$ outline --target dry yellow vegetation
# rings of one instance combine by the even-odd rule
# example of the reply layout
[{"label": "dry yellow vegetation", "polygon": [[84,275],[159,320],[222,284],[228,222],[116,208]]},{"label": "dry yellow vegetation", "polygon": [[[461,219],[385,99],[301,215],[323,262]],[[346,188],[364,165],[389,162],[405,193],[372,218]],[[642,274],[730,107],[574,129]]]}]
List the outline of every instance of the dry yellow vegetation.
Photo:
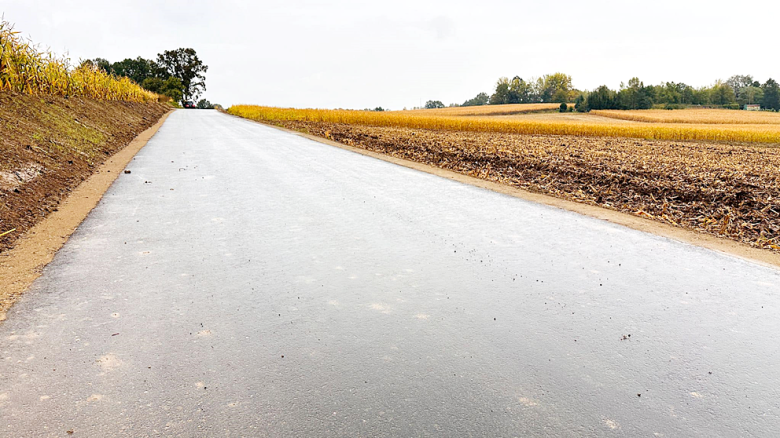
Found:
[{"label": "dry yellow vegetation", "polygon": [[379,112],[366,111],[281,108],[245,105],[236,105],[228,109],[228,113],[250,119],[272,123],[291,121],[332,123],[384,127],[423,129],[438,131],[456,131],[537,135],[564,135],[594,137],[636,138],[681,141],[753,142],[757,143],[780,144],[780,125],[714,124],[699,124],[685,123],[675,124],[625,123],[617,122],[613,124],[581,121],[563,120],[550,113],[548,120],[536,118],[526,120],[519,116],[515,118],[503,118],[484,115],[465,116],[444,115],[421,111]]},{"label": "dry yellow vegetation", "polygon": [[640,122],[686,124],[730,124],[734,125],[745,124],[757,125],[764,124],[780,124],[780,113],[764,111],[750,111],[719,109],[687,109],[681,110],[593,110],[590,114],[616,119]]},{"label": "dry yellow vegetation", "polygon": [[436,109],[424,109],[404,111],[399,111],[402,113],[434,116],[490,116],[523,114],[558,110],[560,105],[556,103],[537,103],[535,104],[517,104],[495,105],[468,106],[464,107],[452,107]]},{"label": "dry yellow vegetation", "polygon": [[32,95],[82,96],[96,99],[140,102],[158,100],[159,96],[144,89],[125,77],[118,78],[92,66],[86,65],[76,68],[71,67],[67,58],[61,58],[48,51],[41,51],[31,42],[21,37],[8,22],[0,20],[0,91],[9,91]]}]

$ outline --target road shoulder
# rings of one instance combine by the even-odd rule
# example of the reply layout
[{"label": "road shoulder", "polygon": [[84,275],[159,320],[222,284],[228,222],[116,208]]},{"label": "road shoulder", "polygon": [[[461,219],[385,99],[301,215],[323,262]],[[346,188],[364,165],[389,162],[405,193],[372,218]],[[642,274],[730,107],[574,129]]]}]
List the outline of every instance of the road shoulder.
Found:
[{"label": "road shoulder", "polygon": [[14,248],[0,255],[0,322],[5,319],[6,313],[28,288],[41,274],[43,269],[53,258],[56,253],[67,241],[71,235],[97,204],[108,189],[134,157],[147,143],[172,113],[168,112],[159,119],[156,124],[141,133],[126,146],[103,163],[95,173],[82,183],[59,205],[58,209],[50,214],[18,240]]}]

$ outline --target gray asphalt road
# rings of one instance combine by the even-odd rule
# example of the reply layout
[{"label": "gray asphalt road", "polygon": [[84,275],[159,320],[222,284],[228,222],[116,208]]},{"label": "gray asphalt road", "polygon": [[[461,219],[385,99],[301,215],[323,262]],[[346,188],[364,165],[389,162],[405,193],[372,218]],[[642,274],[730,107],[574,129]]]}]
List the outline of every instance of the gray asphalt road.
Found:
[{"label": "gray asphalt road", "polygon": [[100,203],[0,327],[0,434],[4,436],[145,436],[150,435],[229,436],[777,436],[780,432],[780,272],[731,257],[407,169],[211,111],[176,111]]}]

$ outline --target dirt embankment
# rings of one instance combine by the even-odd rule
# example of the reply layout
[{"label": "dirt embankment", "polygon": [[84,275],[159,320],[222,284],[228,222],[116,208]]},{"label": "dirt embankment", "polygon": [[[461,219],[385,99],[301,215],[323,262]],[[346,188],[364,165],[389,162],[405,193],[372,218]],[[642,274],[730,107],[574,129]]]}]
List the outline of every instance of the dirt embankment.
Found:
[{"label": "dirt embankment", "polygon": [[371,151],[426,164],[535,192],[633,214],[683,228],[742,242],[758,248],[780,251],[780,149],[755,146],[623,139],[428,131],[417,129],[371,127],[313,122],[284,122],[282,126]]},{"label": "dirt embankment", "polygon": [[108,158],[124,147],[140,133],[155,124],[171,108],[165,104],[104,101],[73,97],[30,96],[0,92],[0,236],[0,253],[12,247],[17,238],[56,209],[60,202],[77,186],[88,177]]}]

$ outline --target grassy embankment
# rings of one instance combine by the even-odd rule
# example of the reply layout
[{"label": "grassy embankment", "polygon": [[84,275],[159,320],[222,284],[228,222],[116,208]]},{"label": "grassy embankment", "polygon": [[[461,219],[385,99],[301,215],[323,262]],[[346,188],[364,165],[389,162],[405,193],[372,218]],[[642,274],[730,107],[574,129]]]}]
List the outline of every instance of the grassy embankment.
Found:
[{"label": "grassy embankment", "polygon": [[158,102],[159,96],[145,90],[126,78],[117,78],[91,67],[71,68],[68,60],[37,49],[31,42],[20,37],[7,22],[0,21],[0,158],[0,252],[9,248],[19,236],[46,216],[76,186],[87,177],[104,161],[127,144],[138,134],[154,123],[171,108]]}]

